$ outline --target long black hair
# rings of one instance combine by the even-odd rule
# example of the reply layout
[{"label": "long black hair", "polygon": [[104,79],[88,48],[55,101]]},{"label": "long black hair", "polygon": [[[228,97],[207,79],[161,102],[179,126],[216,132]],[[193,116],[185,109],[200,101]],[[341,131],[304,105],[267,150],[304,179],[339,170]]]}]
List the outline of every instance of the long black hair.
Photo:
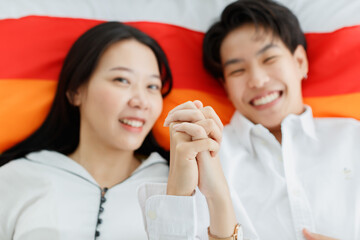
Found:
[{"label": "long black hair", "polygon": [[[1,166],[14,159],[20,158],[33,151],[46,150],[53,150],[67,155],[75,151],[79,144],[80,124],[80,115],[79,108],[71,104],[68,98],[72,98],[79,87],[88,81],[103,53],[113,44],[120,41],[128,39],[134,39],[150,48],[155,54],[159,68],[162,84],[162,94],[164,98],[170,91],[172,87],[172,77],[168,62],[165,54],[161,48],[155,40],[146,34],[133,27],[117,22],[107,22],[98,25],[90,29],[80,36],[72,46],[66,57],[60,73],[56,94],[49,113],[43,123],[34,133],[24,140],[0,155],[0,166]],[[168,158],[168,153],[159,146],[150,132],[141,146],[136,152],[145,155],[157,150],[163,157]]]}]

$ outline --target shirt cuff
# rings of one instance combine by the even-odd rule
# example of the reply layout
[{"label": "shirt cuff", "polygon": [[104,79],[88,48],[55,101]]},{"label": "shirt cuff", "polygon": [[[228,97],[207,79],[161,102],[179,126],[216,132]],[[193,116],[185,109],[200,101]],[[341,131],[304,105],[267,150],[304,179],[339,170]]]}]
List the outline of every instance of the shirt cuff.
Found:
[{"label": "shirt cuff", "polygon": [[[199,236],[198,229],[206,230],[207,216],[202,216],[198,220],[197,203],[200,196],[195,196],[202,194],[197,190],[193,196],[178,196],[166,195],[166,184],[162,183],[145,183],[138,188],[138,197],[141,207],[143,213],[145,228],[147,232],[149,239],[153,240],[158,239],[207,239],[203,237]],[[202,232],[200,235],[204,235]]]}]

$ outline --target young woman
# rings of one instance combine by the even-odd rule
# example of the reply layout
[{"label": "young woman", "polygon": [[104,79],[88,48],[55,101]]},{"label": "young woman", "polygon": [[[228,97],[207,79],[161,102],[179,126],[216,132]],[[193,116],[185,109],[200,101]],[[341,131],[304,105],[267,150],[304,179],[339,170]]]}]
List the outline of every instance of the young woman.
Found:
[{"label": "young woman", "polygon": [[162,110],[163,97],[171,91],[172,78],[165,54],[156,42],[149,36],[132,27],[116,22],[107,22],[94,27],[83,34],[73,45],[66,58],[61,71],[56,95],[50,112],[42,126],[27,139],[3,153],[0,157],[0,240],[51,239],[134,239],[146,239],[140,207],[138,205],[136,193],[137,186],[143,182],[165,182],[168,174],[168,162],[157,153],[161,150],[152,137],[151,130]]}]

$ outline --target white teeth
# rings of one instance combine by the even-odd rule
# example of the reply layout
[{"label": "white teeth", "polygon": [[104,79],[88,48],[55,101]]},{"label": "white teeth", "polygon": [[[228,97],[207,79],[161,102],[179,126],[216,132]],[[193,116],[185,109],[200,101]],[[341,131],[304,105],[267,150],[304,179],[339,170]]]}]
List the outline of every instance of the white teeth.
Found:
[{"label": "white teeth", "polygon": [[278,98],[280,96],[279,92],[274,92],[270,94],[260,98],[253,101],[254,106],[257,106],[266,104],[271,102]]},{"label": "white teeth", "polygon": [[123,119],[119,121],[127,125],[134,127],[142,127],[144,124],[144,122],[135,120],[134,120]]}]

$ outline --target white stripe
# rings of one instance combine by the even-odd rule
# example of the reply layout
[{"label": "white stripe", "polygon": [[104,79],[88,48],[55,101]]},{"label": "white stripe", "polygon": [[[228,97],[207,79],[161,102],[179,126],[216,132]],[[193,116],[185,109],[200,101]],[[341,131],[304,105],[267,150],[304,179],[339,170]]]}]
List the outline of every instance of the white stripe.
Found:
[{"label": "white stripe", "polygon": [[348,26],[359,25],[360,23],[360,0],[337,0],[333,1],[329,0],[280,0],[277,2],[280,2],[291,9],[298,17],[302,27],[303,31],[308,32],[331,32],[337,29]]},{"label": "white stripe", "polygon": [[[176,25],[199,31],[206,31],[213,22],[217,20],[223,8],[234,0],[0,0],[0,18],[17,18],[29,15],[39,15],[65,17],[86,18],[91,19],[125,21],[151,21],[162,22]],[[338,0],[334,1],[326,0],[277,0],[292,9],[299,19],[303,29],[306,32],[330,32],[342,27],[356,25],[360,24],[360,0]]]},{"label": "white stripe", "polygon": [[103,20],[130,21],[149,21],[162,22],[181,26],[198,31],[206,31],[210,25],[220,13],[223,8],[233,0],[0,0],[0,18],[17,18],[29,15],[41,15],[63,17],[85,18]]}]

